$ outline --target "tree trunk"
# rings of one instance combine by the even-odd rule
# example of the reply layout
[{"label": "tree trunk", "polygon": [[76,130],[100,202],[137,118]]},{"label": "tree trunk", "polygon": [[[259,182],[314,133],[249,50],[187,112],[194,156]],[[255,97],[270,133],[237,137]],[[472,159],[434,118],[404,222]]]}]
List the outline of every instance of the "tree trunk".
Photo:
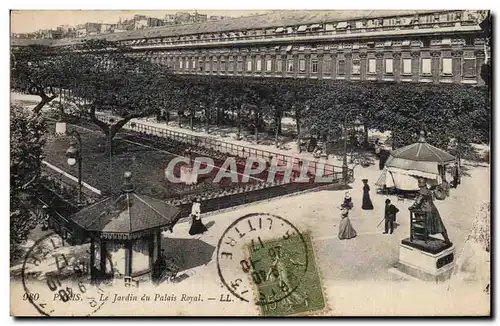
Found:
[{"label": "tree trunk", "polygon": [[295,112],[296,125],[297,135],[297,148],[299,153],[301,153],[301,136],[300,119],[300,115],[298,107],[297,109],[296,107]]},{"label": "tree trunk", "polygon": [[57,97],[53,95],[51,96],[43,95],[41,100],[33,109],[34,114],[38,114],[44,106]]},{"label": "tree trunk", "polygon": [[364,143],[364,148],[367,149],[368,149],[369,146],[368,141],[368,129],[366,125],[367,124],[363,124],[363,128],[364,134],[363,133]]},{"label": "tree trunk", "polygon": [[279,125],[278,121],[276,124],[275,131],[275,145],[278,149],[279,147],[279,128],[278,123]]},{"label": "tree trunk", "polygon": [[178,122],[179,128],[183,126],[181,125],[182,123],[181,115],[183,115],[179,112],[181,111],[178,111]]},{"label": "tree trunk", "polygon": [[396,148],[396,140],[395,136],[396,136],[395,130],[393,130],[391,131],[392,141],[392,150],[395,150]]},{"label": "tree trunk", "polygon": [[194,129],[194,115],[192,111],[190,114],[190,130],[193,131]]},{"label": "tree trunk", "polygon": [[208,108],[205,108],[205,123],[206,123],[205,127],[205,131],[208,135],[209,133],[209,113]]},{"label": "tree trunk", "polygon": [[241,106],[243,105],[239,106],[238,105],[237,118],[237,139],[239,140],[241,136],[241,118],[240,120]]}]

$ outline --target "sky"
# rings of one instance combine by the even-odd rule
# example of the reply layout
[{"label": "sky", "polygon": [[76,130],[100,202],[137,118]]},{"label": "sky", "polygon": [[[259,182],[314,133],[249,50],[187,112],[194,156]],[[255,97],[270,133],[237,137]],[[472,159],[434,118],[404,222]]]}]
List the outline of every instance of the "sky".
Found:
[{"label": "sky", "polygon": [[[120,19],[130,18],[137,14],[158,18],[162,18],[168,13],[170,14],[178,12],[194,12],[194,10],[176,10],[122,11],[96,10],[17,10],[11,12],[11,33],[22,33],[33,32],[42,29],[52,29],[62,25],[68,25],[72,26],[88,22],[103,23],[116,23]],[[244,15],[269,13],[271,11],[257,10],[252,10],[248,11],[240,10],[230,10],[210,11],[198,10],[198,13],[203,14],[224,16],[237,17]]]}]

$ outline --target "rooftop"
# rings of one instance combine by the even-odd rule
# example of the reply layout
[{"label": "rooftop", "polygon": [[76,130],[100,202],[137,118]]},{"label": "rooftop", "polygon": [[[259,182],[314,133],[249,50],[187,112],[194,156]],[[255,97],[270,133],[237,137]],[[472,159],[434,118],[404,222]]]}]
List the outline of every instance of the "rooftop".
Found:
[{"label": "rooftop", "polygon": [[140,196],[135,193],[131,184],[127,184],[128,188],[124,189],[123,193],[117,196],[109,197],[83,209],[71,216],[71,220],[87,231],[100,233],[101,237],[108,238],[126,238],[139,236],[154,229],[161,228],[165,228],[172,229],[179,218],[180,209],[157,199],[152,198],[148,196]]},{"label": "rooftop", "polygon": [[85,37],[86,38],[54,40],[49,39],[43,40],[33,40],[13,39],[11,45],[18,45],[40,44],[49,45],[67,45],[74,44],[86,39],[106,39],[110,41],[165,37],[229,31],[243,31],[253,29],[273,28],[317,23],[338,22],[353,20],[402,16],[436,12],[436,10],[334,10],[327,11],[319,10],[286,10],[267,14],[196,23],[177,25],[171,25],[146,29]]}]

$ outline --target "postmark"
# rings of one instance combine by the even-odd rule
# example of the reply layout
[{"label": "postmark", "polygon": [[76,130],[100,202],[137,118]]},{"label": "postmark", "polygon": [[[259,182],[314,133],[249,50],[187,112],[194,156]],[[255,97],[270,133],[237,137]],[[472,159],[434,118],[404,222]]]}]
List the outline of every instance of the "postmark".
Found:
[{"label": "postmark", "polygon": [[75,247],[70,245],[56,233],[50,233],[35,242],[26,254],[22,268],[23,301],[29,301],[42,316],[90,316],[97,312],[104,304],[107,291],[105,284],[93,282],[90,278],[90,267],[87,260],[88,252],[81,254],[73,252]]},{"label": "postmark", "polygon": [[[230,292],[239,299],[246,302],[252,302],[260,306],[272,304],[286,299],[294,294],[307,270],[309,260],[306,240],[297,228],[287,220],[279,216],[268,213],[252,213],[237,219],[225,230],[218,243],[217,250],[217,266],[220,279]],[[260,291],[259,284],[267,284],[266,289],[272,296]],[[290,254],[294,255],[292,259],[297,264],[290,264],[286,261]],[[287,249],[293,241],[293,253]]]}]

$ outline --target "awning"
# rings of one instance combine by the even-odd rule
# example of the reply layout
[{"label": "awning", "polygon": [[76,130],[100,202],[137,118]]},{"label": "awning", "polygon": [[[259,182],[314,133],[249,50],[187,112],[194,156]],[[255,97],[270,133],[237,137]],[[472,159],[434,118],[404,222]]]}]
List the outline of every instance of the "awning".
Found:
[{"label": "awning", "polygon": [[279,33],[284,32],[284,28],[283,27],[279,27],[274,31],[277,33]]},{"label": "awning", "polygon": [[293,28],[292,27],[288,27],[287,29],[287,33],[290,34],[294,33],[293,32]]},{"label": "awning", "polygon": [[439,174],[438,167],[438,162],[421,161],[417,161],[400,158],[396,158],[391,155],[386,163],[387,167],[403,169],[404,170],[409,170],[420,171],[425,173],[434,174]]},{"label": "awning", "polygon": [[286,49],[287,53],[288,52],[292,50],[292,45],[288,45]]},{"label": "awning", "polygon": [[347,22],[339,22],[336,27],[337,28],[347,28],[348,24]]},{"label": "awning", "polygon": [[305,32],[307,29],[307,25],[301,25],[297,30],[297,32]]},{"label": "awning", "polygon": [[241,37],[246,35],[245,32],[241,31],[240,33],[239,31],[239,36]]},{"label": "awning", "polygon": [[402,41],[402,46],[410,46],[411,42],[410,40],[406,40]]},{"label": "awning", "polygon": [[304,51],[305,49],[305,47],[304,46],[300,46],[299,49],[299,51]]},{"label": "awning", "polygon": [[447,38],[446,39],[442,39],[441,44],[444,45],[451,45],[451,39]]},{"label": "awning", "polygon": [[311,30],[319,28],[321,28],[321,25],[319,24],[312,24],[310,27]]},{"label": "awning", "polygon": [[353,43],[352,48],[355,49],[359,49],[360,46],[359,43]]},{"label": "awning", "polygon": [[335,29],[334,25],[332,24],[326,24],[325,27],[325,31],[334,31]]},{"label": "awning", "polygon": [[392,45],[392,41],[385,41],[384,46],[386,47],[390,47]]}]

